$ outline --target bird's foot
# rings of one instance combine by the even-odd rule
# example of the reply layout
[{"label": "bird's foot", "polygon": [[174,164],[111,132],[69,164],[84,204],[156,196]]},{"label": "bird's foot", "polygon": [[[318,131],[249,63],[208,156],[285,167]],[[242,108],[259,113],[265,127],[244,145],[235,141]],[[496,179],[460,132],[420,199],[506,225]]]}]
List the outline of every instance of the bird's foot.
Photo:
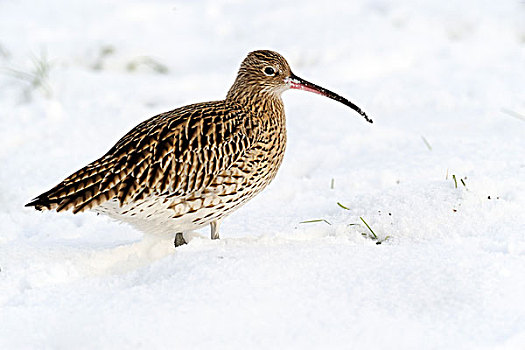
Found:
[{"label": "bird's foot", "polygon": [[218,221],[212,221],[210,225],[211,227],[211,238],[212,240],[219,239],[219,230],[220,222]]},{"label": "bird's foot", "polygon": [[175,239],[174,242],[175,247],[178,247],[182,245],[187,244],[187,243],[184,238],[182,233],[178,232],[180,233],[176,233]]}]

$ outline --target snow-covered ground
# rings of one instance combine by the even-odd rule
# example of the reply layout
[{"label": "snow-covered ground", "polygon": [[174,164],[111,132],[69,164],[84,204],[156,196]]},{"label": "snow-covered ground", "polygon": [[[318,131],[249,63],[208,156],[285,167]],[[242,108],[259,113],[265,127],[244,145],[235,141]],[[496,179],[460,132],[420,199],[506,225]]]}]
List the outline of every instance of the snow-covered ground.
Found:
[{"label": "snow-covered ground", "polygon": [[[308,1],[138,1],[2,0],[0,6],[0,349],[194,348],[235,349],[271,348],[424,349],[525,349],[525,41],[525,4],[521,1]],[[334,101],[305,92],[291,91],[284,94],[288,120],[288,150],[277,179],[264,192],[223,222],[220,241],[210,241],[208,229],[193,234],[189,244],[174,250],[172,237],[149,237],[100,215],[41,213],[22,207],[26,202],[109,149],[127,130],[152,115],[190,103],[224,98],[241,61],[250,50],[265,48],[283,53],[297,75],[342,94],[367,111],[375,123],[369,125],[359,115]],[[360,217],[368,223],[383,243],[378,246]]]}]

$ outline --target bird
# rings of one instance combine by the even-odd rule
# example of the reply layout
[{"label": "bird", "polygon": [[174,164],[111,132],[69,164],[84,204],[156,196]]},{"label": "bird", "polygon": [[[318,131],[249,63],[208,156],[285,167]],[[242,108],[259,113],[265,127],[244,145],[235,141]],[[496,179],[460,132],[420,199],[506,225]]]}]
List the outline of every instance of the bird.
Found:
[{"label": "bird", "polygon": [[317,93],[346,105],[365,118],[369,123],[373,122],[364,111],[342,96],[294,75],[285,57],[274,51],[258,50],[249,53],[242,62],[235,80],[224,100],[192,104],[157,115],[140,123],[125,135],[103,156],[70,175],[54,187],[38,196],[24,206],[40,210],[71,211],[75,213],[93,211],[127,223],[145,233],[174,235],[174,246],[178,247],[187,243],[183,235],[210,224],[212,239],[218,239],[220,223],[223,219],[262,191],[275,177],[282,162],[286,146],[286,125],[282,94],[285,90],[296,89]]}]

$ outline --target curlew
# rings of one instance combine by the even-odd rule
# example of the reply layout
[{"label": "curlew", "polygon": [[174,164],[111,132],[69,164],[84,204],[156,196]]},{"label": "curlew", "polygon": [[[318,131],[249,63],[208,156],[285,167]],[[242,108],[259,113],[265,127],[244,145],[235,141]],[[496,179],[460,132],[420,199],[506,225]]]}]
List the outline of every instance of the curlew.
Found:
[{"label": "curlew", "polygon": [[25,206],[42,210],[71,211],[75,213],[91,210],[128,223],[145,233],[175,234],[175,247],[185,244],[184,233],[210,225],[212,239],[218,239],[221,220],[259,193],[274,179],[283,159],[286,143],[285,115],[281,94],[288,89],[298,89],[317,93],[342,103],[356,111],[372,124],[371,119],[355,104],[335,93],[300,78],[293,74],[286,60],[278,53],[266,50],[250,52],[242,63],[235,81],[224,100],[193,104],[157,115],[139,124],[118,141],[105,155],[72,174],[50,190],[41,194]]}]

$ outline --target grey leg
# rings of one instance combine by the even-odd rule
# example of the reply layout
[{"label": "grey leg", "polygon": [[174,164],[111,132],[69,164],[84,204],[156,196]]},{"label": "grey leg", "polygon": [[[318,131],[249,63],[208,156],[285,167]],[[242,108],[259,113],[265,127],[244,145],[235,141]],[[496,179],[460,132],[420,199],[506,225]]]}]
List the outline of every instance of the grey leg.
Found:
[{"label": "grey leg", "polygon": [[219,239],[219,231],[220,221],[216,220],[210,223],[211,229],[211,238],[212,240]]},{"label": "grey leg", "polygon": [[178,247],[182,245],[187,244],[183,236],[183,233],[179,232],[180,233],[176,233],[176,234],[174,242],[175,247]]}]

